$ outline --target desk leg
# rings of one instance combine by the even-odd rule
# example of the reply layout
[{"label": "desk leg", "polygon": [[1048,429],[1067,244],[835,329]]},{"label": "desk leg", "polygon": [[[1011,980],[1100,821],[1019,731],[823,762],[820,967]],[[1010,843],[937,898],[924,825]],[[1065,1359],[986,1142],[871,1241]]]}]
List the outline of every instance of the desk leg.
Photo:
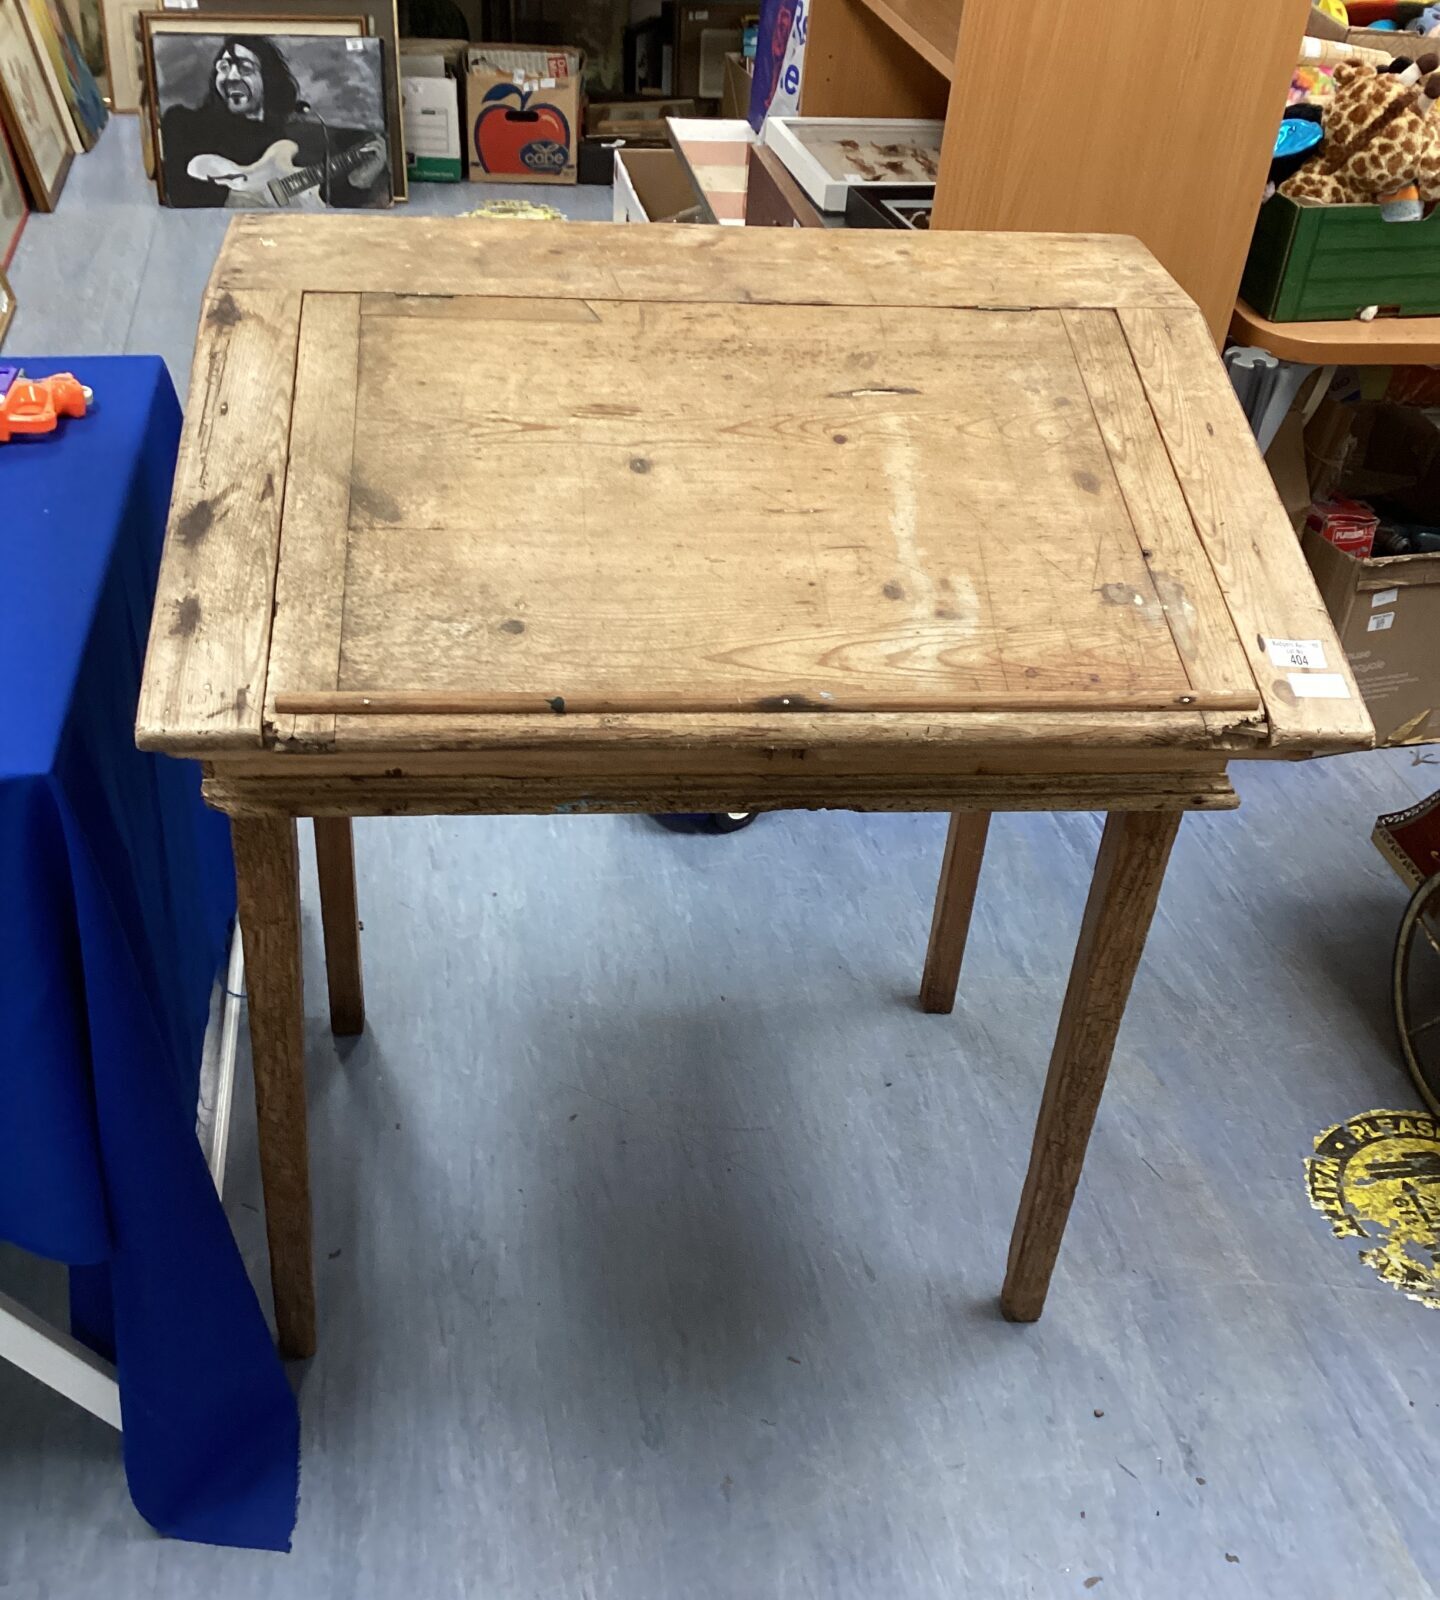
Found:
[{"label": "desk leg", "polygon": [[352,830],[349,817],[317,817],[313,820],[332,1033],[342,1036],[358,1035],[364,1031],[364,1006]]},{"label": "desk leg", "polygon": [[243,930],[263,1189],[278,1342],[282,1355],[293,1358],[313,1355],[316,1343],[304,1069],[303,1007],[296,823],[290,817],[263,815],[231,818],[241,926]]},{"label": "desk leg", "polygon": [[1038,1117],[1029,1167],[1012,1238],[1000,1308],[1010,1321],[1035,1321],[1041,1315],[1133,977],[1139,962],[1182,813],[1176,812],[1113,813],[1107,818]]},{"label": "desk leg", "polygon": [[953,1008],[990,821],[989,812],[956,812],[951,815],[920,992],[920,1004],[925,1013],[948,1014]]}]

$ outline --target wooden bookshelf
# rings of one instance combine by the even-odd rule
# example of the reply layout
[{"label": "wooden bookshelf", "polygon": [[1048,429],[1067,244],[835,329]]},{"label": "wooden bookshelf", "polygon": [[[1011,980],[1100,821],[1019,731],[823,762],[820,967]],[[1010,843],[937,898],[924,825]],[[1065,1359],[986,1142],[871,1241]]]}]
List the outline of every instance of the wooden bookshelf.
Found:
[{"label": "wooden bookshelf", "polygon": [[944,78],[950,79],[955,61],[961,6],[958,0],[861,0],[868,10]]},{"label": "wooden bookshelf", "polygon": [[1281,359],[1315,365],[1440,365],[1440,316],[1377,318],[1367,323],[1358,320],[1275,323],[1263,318],[1242,300],[1237,302],[1229,333],[1237,343],[1261,347]]},{"label": "wooden bookshelf", "polygon": [[946,121],[934,224],[938,228],[1117,233],[1139,236],[1201,305],[1218,342],[1228,329],[1279,120],[1308,15],[1308,0],[1208,0],[1204,6],[1160,7],[1152,0],[1051,0],[1040,6],[1008,0],[812,0],[802,92],[803,114],[822,116],[934,116]]}]

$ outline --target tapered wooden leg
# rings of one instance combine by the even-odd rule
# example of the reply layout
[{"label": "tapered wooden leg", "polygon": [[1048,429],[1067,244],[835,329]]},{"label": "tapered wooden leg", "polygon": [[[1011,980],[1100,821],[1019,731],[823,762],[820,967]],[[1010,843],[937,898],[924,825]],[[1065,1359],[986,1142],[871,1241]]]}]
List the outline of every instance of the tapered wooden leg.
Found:
[{"label": "tapered wooden leg", "polygon": [[1179,812],[1110,814],[1105,826],[1038,1117],[1030,1163],[1012,1239],[1000,1308],[1011,1321],[1035,1321],[1041,1314],[1134,975],[1141,956],[1181,816]]},{"label": "tapered wooden leg", "polygon": [[951,814],[920,992],[921,1009],[928,1013],[949,1014],[953,1009],[990,820],[989,812],[955,812]]},{"label": "tapered wooden leg", "polygon": [[352,828],[350,818],[319,817],[313,818],[332,1033],[342,1036],[357,1035],[364,1031],[364,1006]]},{"label": "tapered wooden leg", "polygon": [[304,1069],[303,1006],[296,823],[287,816],[232,817],[240,921],[243,932],[263,1190],[278,1342],[281,1353],[291,1358],[313,1355],[316,1343]]}]

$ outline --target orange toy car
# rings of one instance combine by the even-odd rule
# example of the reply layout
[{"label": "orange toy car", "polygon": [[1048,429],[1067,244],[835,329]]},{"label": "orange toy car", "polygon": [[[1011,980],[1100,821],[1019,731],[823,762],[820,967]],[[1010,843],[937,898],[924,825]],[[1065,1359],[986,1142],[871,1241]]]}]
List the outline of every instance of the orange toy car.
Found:
[{"label": "orange toy car", "polygon": [[8,442],[14,435],[41,435],[55,432],[60,415],[83,418],[94,393],[71,374],[64,373],[37,380],[29,380],[21,373],[16,375],[0,402],[0,442]]}]

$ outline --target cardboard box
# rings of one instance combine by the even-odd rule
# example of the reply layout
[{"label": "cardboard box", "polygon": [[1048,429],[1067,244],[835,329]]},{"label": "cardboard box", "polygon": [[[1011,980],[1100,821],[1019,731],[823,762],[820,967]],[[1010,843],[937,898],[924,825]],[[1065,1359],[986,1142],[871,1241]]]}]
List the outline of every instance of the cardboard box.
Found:
[{"label": "cardboard box", "polygon": [[458,83],[450,77],[401,76],[402,113],[408,175],[411,181],[460,182],[464,175],[461,139]]},{"label": "cardboard box", "polygon": [[724,56],[721,103],[719,113],[722,118],[748,120],[751,91],[753,84],[750,63],[742,54],[731,52]]},{"label": "cardboard box", "polygon": [[612,219],[618,223],[670,222],[681,220],[699,221],[699,199],[684,163],[673,149],[640,149],[627,148],[616,151]]},{"label": "cardboard box", "polygon": [[[1379,744],[1415,743],[1440,738],[1440,553],[1356,557],[1330,543],[1316,526],[1306,526],[1301,545],[1374,722]],[[1344,404],[1326,398],[1304,430],[1305,469],[1312,497],[1323,502],[1342,496],[1375,502],[1385,515],[1424,524],[1440,520],[1440,432],[1422,410],[1381,401]]]},{"label": "cardboard box", "polygon": [[687,168],[701,208],[701,221],[734,226],[744,225],[746,212],[747,158],[755,138],[746,120],[703,117],[686,119],[672,118],[667,121],[670,140]]},{"label": "cardboard box", "polygon": [[577,151],[581,132],[583,51],[569,47],[534,47],[484,44],[471,46],[467,54],[466,118],[469,177],[474,181],[574,184],[577,180]]},{"label": "cardboard box", "polygon": [[1345,42],[1348,30],[1346,24],[1337,20],[1312,3],[1310,9],[1310,15],[1305,31],[1306,36],[1335,41]]},{"label": "cardboard box", "polygon": [[1301,544],[1373,720],[1379,745],[1411,744],[1440,738],[1440,553],[1356,560],[1325,540],[1318,532],[1307,530]]},{"label": "cardboard box", "polygon": [[460,112],[467,45],[464,41],[401,39],[399,61],[403,125],[408,175],[411,181],[456,182],[464,177],[464,148]]},{"label": "cardboard box", "polygon": [[1419,34],[1393,30],[1352,28],[1346,31],[1345,42],[1355,48],[1379,52],[1393,58],[1402,56],[1411,59],[1436,51],[1436,41]]}]

